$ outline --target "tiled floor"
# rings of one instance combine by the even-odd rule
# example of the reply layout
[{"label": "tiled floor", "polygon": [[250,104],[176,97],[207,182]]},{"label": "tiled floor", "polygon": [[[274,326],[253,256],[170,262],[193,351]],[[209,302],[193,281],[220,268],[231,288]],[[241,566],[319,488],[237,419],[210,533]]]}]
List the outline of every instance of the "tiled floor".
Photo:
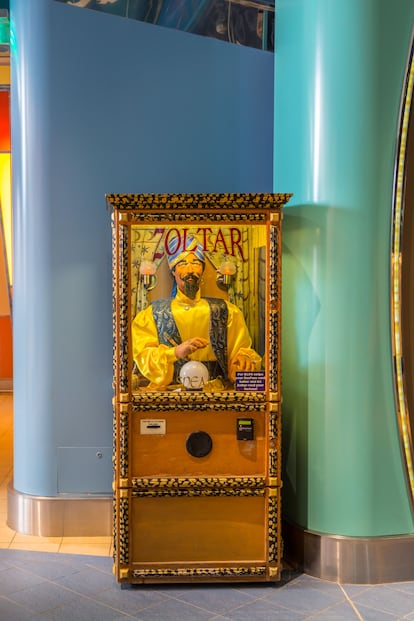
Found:
[{"label": "tiled floor", "polygon": [[20,535],[6,526],[6,484],[12,479],[12,396],[0,392],[0,621],[119,621],[123,620],[154,621],[374,621],[402,620],[414,621],[414,583],[399,583],[383,585],[341,585],[324,581],[285,570],[281,583],[267,584],[141,585],[122,589],[116,582],[112,573],[111,538],[45,538]]}]

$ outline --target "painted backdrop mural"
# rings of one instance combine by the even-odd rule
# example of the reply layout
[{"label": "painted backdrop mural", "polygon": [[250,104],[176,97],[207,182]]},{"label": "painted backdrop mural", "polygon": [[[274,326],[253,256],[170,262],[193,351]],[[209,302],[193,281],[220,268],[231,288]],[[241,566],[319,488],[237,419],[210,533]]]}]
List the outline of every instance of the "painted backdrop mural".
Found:
[{"label": "painted backdrop mural", "polygon": [[183,373],[192,366],[188,362],[200,362],[208,369],[193,388],[201,387],[211,390],[242,386],[244,372],[257,381],[256,389],[264,389],[264,374],[261,369],[264,352],[264,299],[266,226],[251,227],[235,225],[178,227],[174,226],[147,227],[133,225],[131,229],[131,311],[134,385],[138,388],[157,389],[173,388],[191,380],[183,380]]}]

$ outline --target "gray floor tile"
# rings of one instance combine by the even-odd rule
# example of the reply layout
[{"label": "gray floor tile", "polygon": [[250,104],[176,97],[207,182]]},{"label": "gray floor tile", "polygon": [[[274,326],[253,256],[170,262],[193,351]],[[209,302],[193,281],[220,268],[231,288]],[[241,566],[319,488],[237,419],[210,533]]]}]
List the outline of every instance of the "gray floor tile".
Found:
[{"label": "gray floor tile", "polygon": [[77,593],[85,595],[94,596],[112,587],[114,582],[114,577],[90,568],[82,568],[81,571],[76,572],[55,581],[58,584]]},{"label": "gray floor tile", "polygon": [[125,613],[136,614],[141,610],[164,602],[168,599],[167,595],[157,588],[145,585],[134,587],[130,589],[121,589],[119,585],[114,585],[113,587],[99,594],[99,601],[115,608]]},{"label": "gray floor tile", "polygon": [[4,597],[0,597],[0,619],[3,621],[31,621],[33,617],[33,613],[21,606],[11,601]]},{"label": "gray floor tile", "polygon": [[35,574],[23,570],[19,568],[10,567],[2,570],[0,573],[0,595],[9,595],[18,591],[21,591],[39,584],[45,581],[44,578],[40,577]]},{"label": "gray floor tile", "polygon": [[395,589],[385,585],[377,585],[357,596],[353,600],[357,606],[361,605],[379,611],[387,612],[395,615],[402,616],[412,613],[414,610],[414,595],[405,593],[401,591],[395,591]]},{"label": "gray floor tile", "polygon": [[57,558],[55,557],[44,559],[30,559],[22,560],[18,559],[13,562],[13,566],[24,570],[40,577],[50,580],[58,579],[75,573],[79,571],[79,566],[71,563],[66,560]]},{"label": "gray floor tile", "polygon": [[243,592],[253,598],[265,598],[267,595],[272,594],[283,588],[287,584],[298,578],[299,574],[290,572],[283,572],[281,581],[275,582],[257,582],[233,584],[232,586],[235,590]]},{"label": "gray floor tile", "polygon": [[69,602],[75,602],[80,596],[51,582],[43,582],[34,587],[24,589],[8,596],[9,599],[19,604],[36,613],[43,613],[52,609],[63,605]]},{"label": "gray floor tile", "polygon": [[260,599],[249,603],[226,613],[225,618],[231,621],[303,621],[307,615],[303,613],[293,611],[284,607],[268,601]]},{"label": "gray floor tile", "polygon": [[345,600],[345,596],[338,585],[332,583],[320,582],[315,583],[306,579],[298,579],[288,584],[279,590],[274,590],[265,596],[265,600],[292,610],[309,614],[313,612],[322,610]]},{"label": "gray floor tile", "polygon": [[194,605],[213,613],[222,614],[231,609],[243,605],[256,597],[248,591],[235,590],[231,585],[212,585],[206,584],[202,586],[194,586],[184,590],[177,589],[173,591],[168,591],[169,596],[173,596],[178,599]]},{"label": "gray floor tile", "polygon": [[312,620],[319,621],[360,621],[361,615],[359,617],[355,610],[349,602],[345,601],[330,607],[322,610],[313,615],[312,616]]},{"label": "gray floor tile", "polygon": [[314,590],[319,591],[326,593],[337,594],[339,586],[337,583],[324,580],[305,574],[301,574],[297,576],[292,580],[288,582],[288,586],[293,585],[299,585],[306,588],[310,588]]},{"label": "gray floor tile", "polygon": [[414,596],[414,582],[402,582],[400,583],[394,583],[386,585],[388,587],[386,588],[391,588],[396,591],[399,592],[403,592]]},{"label": "gray floor tile", "polygon": [[207,621],[215,616],[211,612],[198,608],[192,605],[178,600],[169,599],[164,602],[146,609],[139,612],[137,618],[141,621]]},{"label": "gray floor tile", "polygon": [[133,617],[126,615],[119,611],[99,603],[88,598],[81,597],[72,602],[47,612],[43,619],[50,621],[115,621],[123,619],[125,621],[132,621]]},{"label": "gray floor tile", "polygon": [[[81,563],[85,567],[90,567],[98,570],[109,575],[113,576],[113,562],[112,558],[108,557],[85,557]],[[78,565],[79,568],[79,562]]]},{"label": "gray floor tile", "polygon": [[374,585],[356,585],[342,584],[341,587],[348,597],[352,598],[374,587],[372,586]]},{"label": "gray floor tile", "polygon": [[[400,615],[381,611],[357,604],[359,605],[356,606],[361,616],[364,621],[393,621],[401,619]],[[405,617],[403,618],[410,619],[410,617]],[[414,616],[411,618],[414,619]]]}]

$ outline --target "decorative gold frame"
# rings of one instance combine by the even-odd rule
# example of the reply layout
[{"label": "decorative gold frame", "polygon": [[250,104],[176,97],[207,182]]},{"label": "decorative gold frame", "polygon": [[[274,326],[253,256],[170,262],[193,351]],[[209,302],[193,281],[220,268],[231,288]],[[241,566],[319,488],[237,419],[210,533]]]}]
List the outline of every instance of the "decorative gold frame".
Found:
[{"label": "decorative gold frame", "polygon": [[[106,199],[112,211],[113,222],[114,342],[114,383],[115,393],[122,394],[122,400],[131,398],[144,404],[153,398],[143,394],[132,394],[131,381],[132,362],[129,354],[130,328],[128,301],[128,292],[131,286],[130,279],[129,249],[130,245],[130,228],[132,224],[153,224],[158,227],[162,223],[170,225],[186,222],[192,218],[198,223],[221,224],[225,222],[235,224],[265,224],[269,230],[268,267],[268,303],[269,349],[267,362],[268,372],[267,400],[279,400],[278,395],[280,388],[280,362],[278,354],[280,335],[280,302],[279,295],[281,284],[280,261],[274,259],[280,255],[281,235],[281,208],[290,198],[291,194],[223,194],[127,195],[114,195],[109,194]],[[256,398],[251,392],[238,396],[238,401],[250,402]],[[171,393],[164,394],[160,393],[157,399],[160,403],[171,399]],[[197,401],[205,401],[205,396],[201,393],[192,397]],[[187,399],[183,394],[175,397],[179,401]],[[221,393],[219,402],[223,402],[225,395]]]},{"label": "decorative gold frame", "polygon": [[404,343],[401,320],[402,304],[402,271],[403,267],[402,246],[402,239],[404,219],[406,166],[407,146],[407,138],[409,123],[413,118],[412,102],[414,83],[414,42],[412,42],[410,59],[408,68],[400,122],[399,141],[394,186],[392,228],[391,281],[391,326],[392,346],[394,365],[394,386],[397,412],[401,443],[405,464],[407,480],[410,496],[412,510],[414,513],[414,446],[406,393],[407,389],[404,371]]},{"label": "decorative gold frame", "polygon": [[[281,479],[280,436],[280,373],[281,245],[282,207],[290,198],[291,194],[231,194],[117,195],[111,194],[106,196],[112,218],[113,246],[114,428],[114,503],[115,573],[119,582],[272,580],[280,580],[282,552],[280,498]],[[266,390],[257,392],[229,390],[210,392],[135,391],[131,386],[132,366],[130,347],[130,329],[129,294],[131,283],[129,247],[131,226],[140,224],[160,226],[160,222],[172,227],[191,218],[197,223],[254,225],[259,224],[267,228],[266,284]],[[136,563],[130,555],[134,526],[131,522],[131,503],[150,498],[182,498],[228,498],[253,497],[263,499],[266,517],[263,534],[266,541],[266,559],[255,562],[193,562],[184,567],[182,563]],[[159,415],[188,416],[192,411],[203,412],[209,417],[255,413],[263,416],[267,450],[264,476],[189,476],[141,476],[131,472],[130,452],[134,439],[131,421],[140,414],[155,412]]]}]

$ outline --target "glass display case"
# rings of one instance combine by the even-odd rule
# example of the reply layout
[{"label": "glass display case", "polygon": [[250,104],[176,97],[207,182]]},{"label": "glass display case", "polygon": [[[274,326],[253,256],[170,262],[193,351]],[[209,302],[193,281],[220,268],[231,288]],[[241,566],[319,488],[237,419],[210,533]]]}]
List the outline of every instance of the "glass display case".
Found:
[{"label": "glass display case", "polygon": [[120,583],[208,581],[278,581],[281,570],[280,498],[281,478],[280,433],[281,209],[291,196],[286,194],[107,194],[113,225],[114,382],[114,497],[115,575]]}]

